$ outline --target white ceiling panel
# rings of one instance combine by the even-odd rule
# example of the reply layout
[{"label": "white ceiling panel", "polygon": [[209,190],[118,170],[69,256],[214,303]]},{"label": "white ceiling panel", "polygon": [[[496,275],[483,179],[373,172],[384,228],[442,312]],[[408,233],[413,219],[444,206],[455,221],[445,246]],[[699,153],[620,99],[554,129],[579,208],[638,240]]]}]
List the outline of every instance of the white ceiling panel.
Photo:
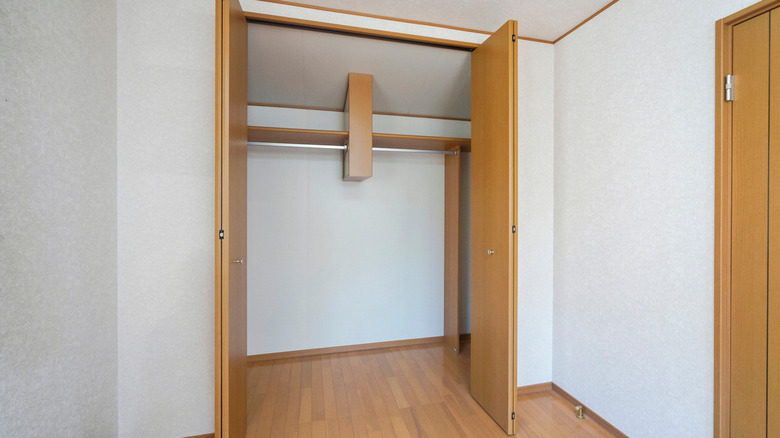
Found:
[{"label": "white ceiling panel", "polygon": [[329,108],[343,108],[348,73],[364,73],[373,75],[374,112],[380,112],[462,118],[470,118],[470,52],[443,48],[288,27],[251,23],[249,27],[248,70],[248,101],[252,103]]},{"label": "white ceiling panel", "polygon": [[369,0],[293,0],[299,3],[398,18],[448,25],[493,32],[510,19],[518,20],[518,31],[521,36],[548,40],[554,40],[608,4],[609,0]]}]

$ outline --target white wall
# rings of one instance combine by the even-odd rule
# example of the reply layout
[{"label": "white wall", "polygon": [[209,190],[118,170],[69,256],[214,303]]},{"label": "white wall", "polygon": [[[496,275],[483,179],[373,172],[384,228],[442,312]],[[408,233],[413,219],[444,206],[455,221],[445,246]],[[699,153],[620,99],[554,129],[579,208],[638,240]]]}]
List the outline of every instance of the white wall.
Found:
[{"label": "white wall", "polygon": [[[345,125],[345,113],[340,111],[293,108],[285,108],[256,105],[248,105],[247,112],[247,125],[255,126],[338,131],[343,130]],[[372,119],[373,133],[462,138],[471,138],[470,121],[422,117],[373,114]]]},{"label": "white wall", "polygon": [[554,152],[554,45],[518,40],[518,224],[518,283],[517,386],[523,386],[552,381],[553,288],[553,202]]},{"label": "white wall", "polygon": [[0,436],[7,437],[115,437],[117,428],[116,207],[116,20],[114,3],[64,0],[56,2],[3,1],[0,5],[0,161]]},{"label": "white wall", "polygon": [[281,150],[277,148],[252,147],[248,159],[248,354],[255,354],[438,336],[443,333],[444,161],[441,155],[374,152],[373,177],[359,183],[342,181],[341,152],[335,151]]},{"label": "white wall", "polygon": [[713,249],[714,123],[713,119],[714,21],[751,4],[754,0],[621,1],[555,45],[555,219],[553,380],[631,437],[712,437],[713,369]]},{"label": "white wall", "polygon": [[118,39],[117,89],[118,243],[118,379],[119,437],[156,437],[188,436],[213,432],[214,342],[214,235],[214,2],[120,0],[117,7]]},{"label": "white wall", "polygon": [[275,16],[289,17],[298,19],[329,23],[352,27],[372,29],[441,39],[477,43],[483,42],[489,35],[428,25],[402,22],[351,14],[347,14],[277,3],[253,0],[241,0],[241,6],[244,11]]}]

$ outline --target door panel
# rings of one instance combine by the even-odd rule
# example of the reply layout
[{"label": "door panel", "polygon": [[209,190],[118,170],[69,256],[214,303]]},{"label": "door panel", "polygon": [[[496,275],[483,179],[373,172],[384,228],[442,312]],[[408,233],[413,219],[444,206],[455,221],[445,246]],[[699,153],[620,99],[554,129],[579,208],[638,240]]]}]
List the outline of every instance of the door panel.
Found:
[{"label": "door panel", "polygon": [[769,65],[769,15],[765,14],[734,27],[733,36],[733,70],[737,93],[733,106],[732,262],[731,389],[731,430],[733,436],[757,437],[766,436],[767,268],[767,222],[769,149],[768,144],[768,112],[767,97],[769,93],[768,73]]},{"label": "door panel", "polygon": [[770,23],[770,111],[770,181],[769,264],[768,321],[768,375],[767,438],[780,438],[780,10],[771,10]]},{"label": "door panel", "polygon": [[246,171],[247,137],[247,24],[238,0],[217,0],[217,120],[218,137],[217,142],[217,226],[224,231],[224,238],[217,241],[218,248],[216,333],[217,341],[217,355],[215,369],[217,383],[216,394],[215,428],[217,437],[244,437],[246,427],[246,253]]},{"label": "door panel", "polygon": [[460,352],[459,340],[460,336],[459,315],[459,225],[460,161],[461,155],[445,155],[445,242],[444,265],[444,333],[445,343],[452,352]]},{"label": "door panel", "polygon": [[512,229],[516,215],[516,111],[517,51],[512,39],[516,32],[516,21],[509,21],[472,53],[472,209],[472,278],[471,393],[474,398],[509,435],[514,433],[512,414],[515,410],[516,374],[516,263],[514,235]]}]

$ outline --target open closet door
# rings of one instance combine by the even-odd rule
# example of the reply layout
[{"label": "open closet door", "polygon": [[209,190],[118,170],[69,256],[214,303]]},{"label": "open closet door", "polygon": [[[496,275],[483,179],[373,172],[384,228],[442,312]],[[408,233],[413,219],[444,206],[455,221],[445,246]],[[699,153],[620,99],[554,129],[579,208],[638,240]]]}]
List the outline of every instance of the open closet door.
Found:
[{"label": "open closet door", "polygon": [[516,383],[516,247],[514,228],[516,221],[516,195],[517,53],[514,41],[517,23],[510,20],[473,52],[471,64],[472,85],[472,186],[471,190],[472,262],[471,395],[501,427],[508,434],[515,434],[514,422]]},{"label": "open closet door", "polygon": [[246,380],[246,302],[247,298],[246,243],[247,106],[247,24],[238,0],[216,0],[216,7],[216,243],[215,382],[215,437],[244,437],[246,426],[247,395]]}]

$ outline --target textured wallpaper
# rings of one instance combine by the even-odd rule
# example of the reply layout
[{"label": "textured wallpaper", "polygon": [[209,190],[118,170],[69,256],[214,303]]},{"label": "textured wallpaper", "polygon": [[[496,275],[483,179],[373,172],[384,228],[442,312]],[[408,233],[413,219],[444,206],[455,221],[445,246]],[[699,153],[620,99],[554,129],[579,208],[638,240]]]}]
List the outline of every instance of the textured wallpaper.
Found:
[{"label": "textured wallpaper", "polygon": [[552,369],[553,267],[553,189],[554,167],[554,109],[553,105],[554,77],[554,45],[518,40],[518,166],[517,171],[518,211],[517,260],[518,265],[517,318],[518,331],[517,340],[517,385],[522,386],[550,382]]},{"label": "textured wallpaper", "polygon": [[117,435],[116,256],[116,26],[114,3],[64,0],[55,2],[3,1],[0,5],[0,185],[0,437],[108,437]]},{"label": "textured wallpaper", "polygon": [[213,432],[214,374],[214,103],[214,2],[122,0],[117,3],[117,55],[118,269],[118,425],[120,437],[163,437],[190,436]]},{"label": "textured wallpaper", "polygon": [[754,0],[726,0],[658,1],[622,0],[555,45],[555,223],[553,381],[631,437],[712,437],[713,395],[714,92],[714,21],[749,5]]},{"label": "textured wallpaper", "polygon": [[256,354],[439,336],[443,335],[444,185],[444,159],[441,155],[374,152],[373,177],[359,183],[341,181],[342,157],[339,151],[311,151],[252,148],[248,157],[247,264],[248,268],[248,355]]}]

